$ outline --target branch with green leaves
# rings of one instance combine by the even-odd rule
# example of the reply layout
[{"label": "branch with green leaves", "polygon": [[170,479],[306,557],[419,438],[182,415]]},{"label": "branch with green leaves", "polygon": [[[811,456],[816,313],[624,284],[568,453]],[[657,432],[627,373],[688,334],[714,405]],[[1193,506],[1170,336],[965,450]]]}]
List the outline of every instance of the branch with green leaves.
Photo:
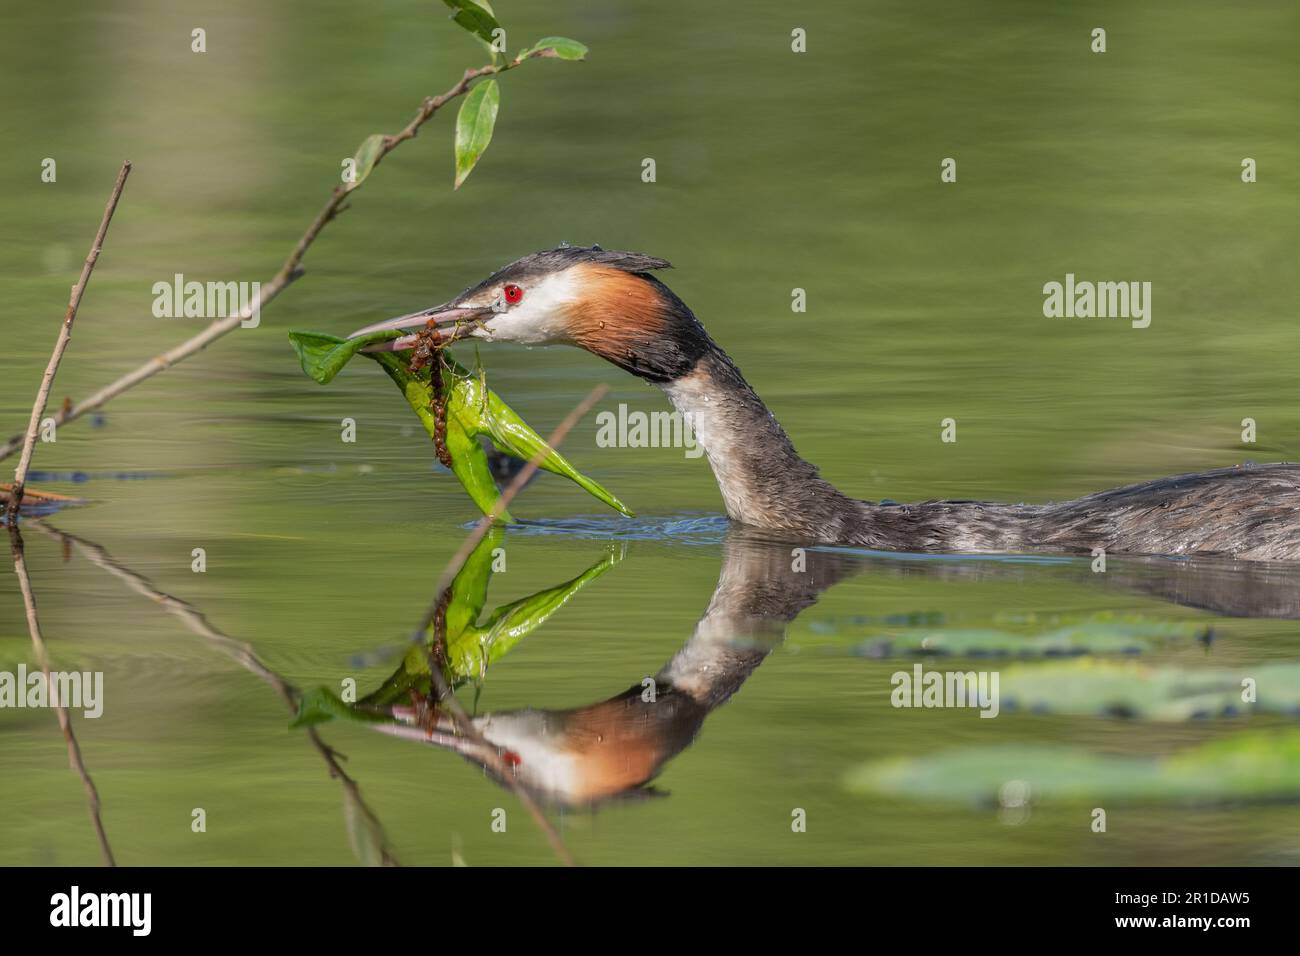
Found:
[{"label": "branch with green leaves", "polygon": [[[488,45],[493,61],[479,68],[468,69],[456,83],[440,95],[425,97],[412,120],[396,134],[373,134],[365,139],[354,155],[354,170],[350,180],[334,187],[329,198],[307,228],[273,278],[261,284],[260,293],[246,307],[229,316],[215,320],[189,339],[154,357],[80,401],[67,400],[53,417],[57,427],[75,421],[143,382],[185,360],[242,325],[304,274],[303,259],[323,229],[350,206],[350,196],[365,182],[378,164],[402,143],[411,139],[449,101],[466,96],[457,119],[456,152],[456,187],[464,181],[490,142],[501,95],[495,77],[539,57],[582,61],[588,49],[576,41],[562,37],[546,37],[507,60],[503,54],[505,34],[488,4],[469,0],[446,0],[455,22]],[[17,434],[0,445],[0,461],[22,448],[25,434]]]}]

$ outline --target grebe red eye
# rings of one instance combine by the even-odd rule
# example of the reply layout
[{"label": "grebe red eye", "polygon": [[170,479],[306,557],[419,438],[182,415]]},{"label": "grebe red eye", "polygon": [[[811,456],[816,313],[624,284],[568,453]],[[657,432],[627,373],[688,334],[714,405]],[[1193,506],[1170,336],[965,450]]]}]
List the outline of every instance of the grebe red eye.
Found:
[{"label": "grebe red eye", "polygon": [[503,287],[503,293],[506,301],[511,304],[517,303],[523,299],[523,289],[517,285],[512,284],[508,284]]}]

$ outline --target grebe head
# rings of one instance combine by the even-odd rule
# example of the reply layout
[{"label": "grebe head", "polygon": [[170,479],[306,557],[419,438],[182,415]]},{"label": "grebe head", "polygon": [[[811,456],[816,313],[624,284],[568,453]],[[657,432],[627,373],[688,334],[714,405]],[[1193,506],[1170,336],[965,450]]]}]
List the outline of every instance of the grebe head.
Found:
[{"label": "grebe head", "polygon": [[[695,316],[651,271],[670,268],[668,261],[642,254],[590,248],[562,246],[528,255],[506,266],[443,305],[380,322],[353,333],[354,337],[383,330],[422,330],[435,327],[452,339],[466,338],[534,345],[566,344],[581,347],[649,381],[668,382],[688,372],[712,344]],[[400,350],[411,347],[415,340],[410,336],[368,347],[372,350]]]}]

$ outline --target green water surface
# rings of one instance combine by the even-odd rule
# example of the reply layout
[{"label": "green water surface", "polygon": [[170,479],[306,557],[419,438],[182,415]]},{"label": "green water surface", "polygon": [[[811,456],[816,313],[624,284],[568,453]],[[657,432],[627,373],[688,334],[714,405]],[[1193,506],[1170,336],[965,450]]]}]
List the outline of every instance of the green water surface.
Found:
[{"label": "green water surface", "polygon": [[[1300,8],[1289,2],[936,3],[497,2],[513,50],[551,33],[588,44],[587,62],[535,61],[503,78],[496,137],[467,184],[453,193],[452,108],[386,160],[307,254],[305,274],[260,319],[37,446],[33,486],[90,500],[45,519],[192,606],[294,686],[373,689],[386,679],[475,511],[379,368],[357,361],[323,389],[300,372],[285,333],[303,327],[336,333],[445,300],[509,260],[565,241],[646,252],[675,263],[665,278],[740,365],[806,456],[845,491],[863,498],[1049,501],[1164,474],[1300,456],[1300,392],[1295,381],[1300,223]],[[155,281],[270,280],[366,135],[394,131],[484,54],[433,2],[120,0],[111,5],[5,2],[1,34],[0,413],[5,436],[20,430],[118,163],[135,164],[51,398],[81,397],[197,331],[202,321],[151,315]],[[852,654],[875,620],[911,614],[959,628],[1125,614],[1214,630],[1214,642],[1163,641],[1143,654],[1145,664],[1230,668],[1297,660],[1300,627],[1286,619],[1217,615],[1090,572],[1087,561],[942,563],[873,557],[828,590],[653,783],[659,796],[549,812],[576,858],[591,864],[1143,864],[1296,863],[1300,826],[1293,805],[1111,807],[1107,834],[1090,832],[1089,804],[1046,804],[1013,821],[993,808],[852,795],[841,783],[862,762],[986,744],[1067,745],[1105,754],[1161,756],[1248,729],[1291,728],[1282,716],[1153,723],[1102,716],[893,709],[889,675],[914,663]],[[71,546],[27,523],[24,539],[45,635],[56,667],[104,672],[105,715],[73,722],[117,860],[125,864],[352,864],[341,789],[278,696],[242,664]],[[670,448],[599,448],[591,415],[567,437],[565,455],[639,513],[624,520],[558,477],[541,477],[511,509],[532,525],[506,535],[507,570],[493,577],[490,608],[566,581],[612,553],[622,557],[460,696],[473,712],[584,707],[654,675],[692,635],[724,567],[721,501],[706,462]],[[322,726],[405,864],[554,863],[553,851],[511,794],[452,752],[338,722]],[[0,710],[0,864],[94,864],[101,857],[52,712]],[[543,434],[598,382],[610,384],[600,409],[667,410],[661,393],[577,349],[484,348],[490,383]],[[1152,282],[1152,324],[1044,318],[1042,285],[1065,278]],[[0,671],[34,662],[16,578],[0,575]],[[1244,572],[1227,565],[1210,573],[1217,594],[1244,594]],[[958,160],[957,183],[939,182],[945,156]],[[1089,32],[1107,29],[1108,52],[1091,53]],[[792,28],[807,29],[808,52],[790,52]],[[207,53],[190,52],[193,28],[207,29]],[[1244,157],[1257,160],[1258,183],[1240,181]],[[40,181],[43,158],[57,160],[57,183]],[[807,290],[807,313],[790,311],[794,288]],[[957,442],[940,441],[942,419],[957,421]],[[191,571],[192,549],[206,549],[206,573]],[[207,833],[191,832],[193,809],[206,810]],[[1256,420],[1257,442],[1242,443],[1242,419]],[[641,182],[644,158],[656,159],[657,182]],[[794,808],[807,811],[807,832],[791,832]],[[356,442],[341,441],[342,419],[356,420]]]}]

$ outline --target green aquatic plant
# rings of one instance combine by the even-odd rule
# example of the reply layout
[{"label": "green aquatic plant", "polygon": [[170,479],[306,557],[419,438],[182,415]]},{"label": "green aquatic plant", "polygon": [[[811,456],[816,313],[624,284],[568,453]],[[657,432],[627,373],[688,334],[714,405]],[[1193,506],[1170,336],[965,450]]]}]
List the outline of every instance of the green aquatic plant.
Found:
[{"label": "green aquatic plant", "polygon": [[499,527],[491,529],[470,555],[443,596],[431,635],[407,649],[399,666],[377,689],[354,704],[344,701],[330,689],[323,687],[304,693],[294,726],[304,726],[338,718],[364,722],[394,722],[390,711],[394,705],[410,705],[412,694],[423,699],[430,694],[430,650],[436,645],[444,679],[452,689],[483,681],[489,668],[550,619],[569,599],[621,560],[613,551],[572,579],[496,608],[484,616],[495,551],[500,546],[505,532]]},{"label": "green aquatic plant", "polygon": [[[605,488],[573,467],[485,384],[482,374],[472,374],[441,349],[427,366],[418,368],[392,352],[362,352],[363,346],[398,337],[401,332],[387,331],[346,339],[324,333],[295,331],[288,334],[305,373],[320,384],[328,384],[357,353],[377,362],[397,386],[441,452],[445,446],[449,466],[484,515],[492,513],[500,494],[489,467],[487,454],[479,438],[485,438],[500,451],[526,461],[537,459],[539,468],[566,477],[621,514],[632,516],[632,512]],[[507,510],[499,512],[500,521],[513,521]],[[441,406],[442,420],[436,411]]]}]

